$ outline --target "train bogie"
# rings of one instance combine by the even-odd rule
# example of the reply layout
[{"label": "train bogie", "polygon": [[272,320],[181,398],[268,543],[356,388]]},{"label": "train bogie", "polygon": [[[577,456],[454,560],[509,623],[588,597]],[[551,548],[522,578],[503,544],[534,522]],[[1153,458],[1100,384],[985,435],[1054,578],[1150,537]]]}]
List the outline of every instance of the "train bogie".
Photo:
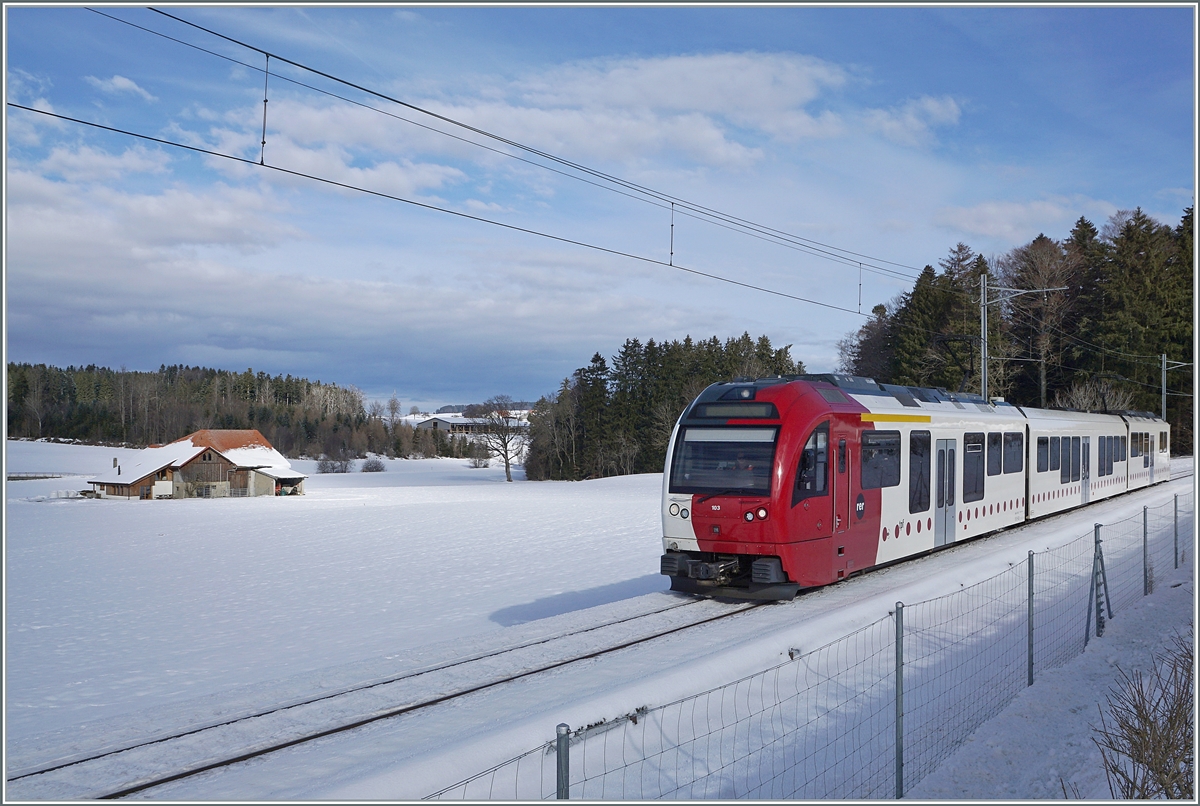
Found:
[{"label": "train bogie", "polygon": [[936,390],[884,385],[851,376],[823,375],[716,384],[705,390],[682,415],[669,443],[662,506],[664,556],[660,568],[677,590],[747,598],[790,598],[798,589],[828,584],[865,570],[1121,492],[1136,483],[1164,480],[1167,424],[1149,417],[1154,427],[1134,431],[1143,467],[1129,457],[1129,434],[1136,417],[1020,409],[1000,401]]}]

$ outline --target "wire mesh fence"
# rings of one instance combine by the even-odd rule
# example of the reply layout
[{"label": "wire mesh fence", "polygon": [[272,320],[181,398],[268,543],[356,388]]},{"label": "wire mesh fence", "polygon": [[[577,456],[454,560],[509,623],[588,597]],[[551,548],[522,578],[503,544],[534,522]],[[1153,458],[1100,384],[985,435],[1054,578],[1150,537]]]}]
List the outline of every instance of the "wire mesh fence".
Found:
[{"label": "wire mesh fence", "polygon": [[935,769],[983,723],[995,716],[1044,670],[1060,666],[1082,652],[1091,634],[1103,632],[1095,622],[1098,597],[1116,614],[1153,590],[1154,581],[1185,562],[1193,547],[1194,497],[1190,490],[1136,516],[1104,526],[1062,546],[1028,556],[1028,561],[954,594],[908,605],[849,635],[740,680],[654,708],[569,733],[567,778],[559,780],[558,745],[554,740],[433,794],[426,799],[517,800],[566,797],[588,799],[846,799],[898,797]]}]

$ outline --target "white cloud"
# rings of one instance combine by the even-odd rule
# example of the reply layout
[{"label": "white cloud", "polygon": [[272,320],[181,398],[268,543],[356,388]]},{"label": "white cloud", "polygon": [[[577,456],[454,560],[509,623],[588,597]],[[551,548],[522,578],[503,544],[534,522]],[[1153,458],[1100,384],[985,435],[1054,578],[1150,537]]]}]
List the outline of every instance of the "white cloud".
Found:
[{"label": "white cloud", "polygon": [[149,173],[160,174],[165,172],[170,158],[160,150],[151,151],[139,145],[129,149],[117,156],[85,145],[77,148],[55,147],[47,157],[37,167],[47,175],[56,175],[68,180],[81,182],[120,178],[136,173]]},{"label": "white cloud", "polygon": [[107,94],[120,94],[131,93],[139,96],[147,102],[156,102],[157,98],[131,80],[119,75],[115,75],[109,79],[100,79],[93,76],[85,76],[85,80],[94,87]]},{"label": "white cloud", "polygon": [[[55,110],[53,106],[44,96],[52,87],[50,80],[17,68],[9,70],[7,89],[8,101],[52,114]],[[41,144],[41,131],[46,128],[61,130],[65,124],[58,119],[21,110],[10,110],[5,118],[6,134],[10,144],[25,146],[36,146]]]},{"label": "white cloud", "polygon": [[[10,271],[18,271],[22,263],[39,262],[43,253],[50,262],[42,268],[52,274],[73,272],[77,261],[101,263],[111,255],[117,269],[133,254],[148,255],[186,247],[204,246],[251,252],[288,238],[303,237],[299,229],[277,222],[275,215],[288,212],[285,204],[261,192],[218,185],[202,193],[174,186],[152,194],[129,193],[101,186],[89,186],[51,180],[35,173],[10,166],[8,192]],[[32,251],[22,251],[21,244],[29,244]],[[58,264],[53,260],[55,254],[63,258]]]},{"label": "white cloud", "polygon": [[993,200],[966,207],[943,207],[934,214],[933,223],[965,234],[993,238],[1013,246],[1027,242],[1040,232],[1054,238],[1062,238],[1081,214],[1092,217],[1093,223],[1104,220],[1117,209],[1113,204],[1079,196],[1071,198],[1055,197],[1040,200],[1017,202]]},{"label": "white cloud", "polygon": [[773,126],[773,118],[780,113],[797,111],[818,98],[826,88],[840,88],[847,79],[843,69],[815,58],[788,54],[729,53],[721,54],[619,60],[569,65],[518,84],[518,92],[527,103],[540,106],[596,107],[706,113],[744,122],[765,129]]},{"label": "white cloud", "polygon": [[923,96],[887,110],[865,110],[863,116],[867,126],[892,141],[902,145],[917,146],[927,145],[935,141],[933,131],[936,127],[957,125],[961,115],[961,110],[957,102],[949,96],[939,97]]},{"label": "white cloud", "polygon": [[466,199],[466,205],[468,209],[474,212],[487,213],[512,212],[512,208],[492,202],[485,202],[474,198]]}]

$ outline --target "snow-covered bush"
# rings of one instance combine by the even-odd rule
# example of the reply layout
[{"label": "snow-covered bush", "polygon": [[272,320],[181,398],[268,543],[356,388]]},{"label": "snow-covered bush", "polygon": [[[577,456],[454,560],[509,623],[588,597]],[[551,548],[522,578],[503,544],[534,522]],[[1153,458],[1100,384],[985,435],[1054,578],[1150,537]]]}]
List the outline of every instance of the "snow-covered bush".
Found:
[{"label": "snow-covered bush", "polygon": [[386,469],[384,462],[380,459],[376,457],[372,457],[365,460],[360,471],[365,472],[384,472]]}]

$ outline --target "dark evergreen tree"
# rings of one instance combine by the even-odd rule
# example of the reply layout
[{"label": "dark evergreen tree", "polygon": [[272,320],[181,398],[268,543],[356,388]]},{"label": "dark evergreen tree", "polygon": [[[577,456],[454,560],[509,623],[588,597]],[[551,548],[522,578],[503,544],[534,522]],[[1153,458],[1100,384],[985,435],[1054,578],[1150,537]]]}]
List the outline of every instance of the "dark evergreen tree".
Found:
[{"label": "dark evergreen tree", "polygon": [[723,343],[717,338],[664,342],[627,340],[612,361],[612,366],[597,352],[588,366],[578,370],[561,385],[556,395],[541,398],[530,413],[530,446],[525,465],[527,476],[533,479],[577,479],[635,472],[657,472],[662,469],[669,435],[682,410],[709,384],[738,377],[788,375],[803,372],[803,366],[790,357],[790,347],[775,348],[766,336],[754,340],[746,333]]}]

